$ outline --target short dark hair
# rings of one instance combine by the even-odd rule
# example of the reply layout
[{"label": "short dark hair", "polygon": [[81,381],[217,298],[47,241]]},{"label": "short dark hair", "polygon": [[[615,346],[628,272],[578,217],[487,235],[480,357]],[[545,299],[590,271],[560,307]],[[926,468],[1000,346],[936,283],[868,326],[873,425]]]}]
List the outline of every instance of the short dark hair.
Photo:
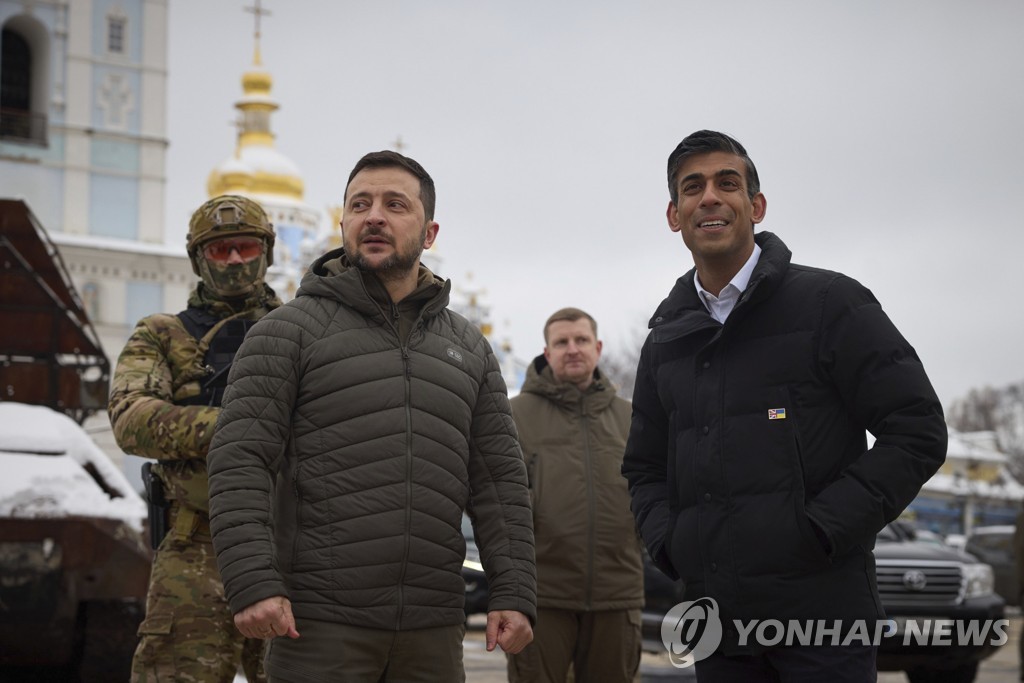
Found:
[{"label": "short dark hair", "polygon": [[419,197],[423,206],[426,220],[429,221],[433,220],[436,201],[436,195],[434,183],[431,177],[419,163],[412,159],[396,152],[389,150],[368,153],[361,158],[350,173],[345,189],[346,197],[349,186],[356,175],[367,168],[400,168],[407,171],[419,180],[420,186],[420,192]]},{"label": "short dark hair", "polygon": [[716,152],[726,152],[734,154],[742,158],[746,166],[746,177],[748,194],[751,199],[760,191],[760,183],[756,168],[743,146],[738,141],[723,133],[707,130],[701,130],[691,134],[682,140],[669,156],[667,167],[668,184],[672,204],[678,204],[678,193],[677,176],[685,160],[694,155]]},{"label": "short dark hair", "polygon": [[546,322],[544,327],[544,331],[545,346],[547,343],[547,331],[551,324],[561,321],[572,322],[585,318],[590,322],[596,341],[597,335],[597,324],[593,317],[579,308],[567,307],[558,310],[549,317]]}]

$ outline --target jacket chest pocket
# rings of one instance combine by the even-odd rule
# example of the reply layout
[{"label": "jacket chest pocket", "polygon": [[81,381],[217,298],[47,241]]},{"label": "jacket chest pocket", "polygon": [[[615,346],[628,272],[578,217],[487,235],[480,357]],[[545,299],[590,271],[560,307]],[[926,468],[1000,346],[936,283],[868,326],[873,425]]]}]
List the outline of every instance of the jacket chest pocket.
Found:
[{"label": "jacket chest pocket", "polygon": [[787,387],[779,386],[767,392],[765,397],[730,418],[724,431],[722,455],[726,463],[726,483],[735,490],[742,492],[770,492],[782,490],[804,491],[804,472],[797,425],[798,411],[791,398]]}]

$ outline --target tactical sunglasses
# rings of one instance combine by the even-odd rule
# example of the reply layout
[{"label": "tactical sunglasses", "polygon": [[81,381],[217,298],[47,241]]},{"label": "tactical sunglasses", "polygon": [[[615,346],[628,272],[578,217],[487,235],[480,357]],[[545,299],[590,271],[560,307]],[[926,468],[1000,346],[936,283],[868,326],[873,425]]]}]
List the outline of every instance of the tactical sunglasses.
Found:
[{"label": "tactical sunglasses", "polygon": [[236,251],[243,262],[249,262],[260,256],[263,248],[263,242],[260,238],[248,237],[233,237],[214,240],[203,246],[203,252],[207,259],[215,262],[226,263],[230,259],[232,251]]}]

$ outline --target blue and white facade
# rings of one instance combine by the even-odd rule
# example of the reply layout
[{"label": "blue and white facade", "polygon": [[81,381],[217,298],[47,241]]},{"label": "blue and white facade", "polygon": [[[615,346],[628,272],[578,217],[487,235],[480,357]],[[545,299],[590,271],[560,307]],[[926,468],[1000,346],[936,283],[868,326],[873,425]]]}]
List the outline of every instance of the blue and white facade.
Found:
[{"label": "blue and white facade", "polygon": [[167,0],[0,0],[0,196],[24,200],[57,244],[112,363],[138,318],[153,312],[183,308],[193,277],[184,249],[164,246],[167,129]]}]

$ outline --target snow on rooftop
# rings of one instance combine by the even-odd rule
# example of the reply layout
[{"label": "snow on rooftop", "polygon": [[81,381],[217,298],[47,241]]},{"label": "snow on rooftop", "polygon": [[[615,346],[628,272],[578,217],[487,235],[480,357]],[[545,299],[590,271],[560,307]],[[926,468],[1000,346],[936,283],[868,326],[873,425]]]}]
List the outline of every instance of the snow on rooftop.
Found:
[{"label": "snow on rooftop", "polygon": [[121,239],[103,236],[74,234],[53,231],[48,233],[54,243],[63,246],[86,247],[118,252],[128,252],[148,255],[179,258],[184,259],[188,257],[184,241],[178,246]]},{"label": "snow on rooftop", "polygon": [[957,496],[1009,500],[1015,501],[1024,499],[1024,487],[1010,476],[1004,469],[1000,468],[1000,483],[991,483],[987,481],[970,479],[961,476],[939,473],[932,476],[923,486],[923,490],[927,492],[946,493]]},{"label": "snow on rooftop", "polygon": [[216,173],[241,172],[246,172],[250,174],[261,172],[297,178],[301,177],[301,173],[295,163],[275,148],[270,146],[248,145],[240,148],[236,155],[232,155],[216,169]]},{"label": "snow on rooftop", "polygon": [[275,209],[286,208],[300,210],[315,216],[316,212],[308,207],[304,201],[281,195],[256,192],[247,192],[246,196],[260,203],[266,211],[271,212]]},{"label": "snow on rooftop", "polygon": [[224,175],[229,175],[237,173],[247,174],[251,175],[252,169],[236,157],[230,157],[217,168],[215,172]]},{"label": "snow on rooftop", "polygon": [[[45,407],[6,402],[0,404],[0,458],[5,474],[0,480],[0,517],[32,518],[43,517],[86,516],[119,519],[140,532],[147,513],[146,505],[124,476],[82,429],[69,417]],[[108,487],[121,496],[112,499],[83,468],[89,463]]]},{"label": "snow on rooftop", "polygon": [[995,436],[993,432],[961,432],[949,427],[949,438],[947,452],[947,459],[958,459],[985,462],[1004,463],[1008,461],[1008,457],[1004,454],[995,449]]}]

